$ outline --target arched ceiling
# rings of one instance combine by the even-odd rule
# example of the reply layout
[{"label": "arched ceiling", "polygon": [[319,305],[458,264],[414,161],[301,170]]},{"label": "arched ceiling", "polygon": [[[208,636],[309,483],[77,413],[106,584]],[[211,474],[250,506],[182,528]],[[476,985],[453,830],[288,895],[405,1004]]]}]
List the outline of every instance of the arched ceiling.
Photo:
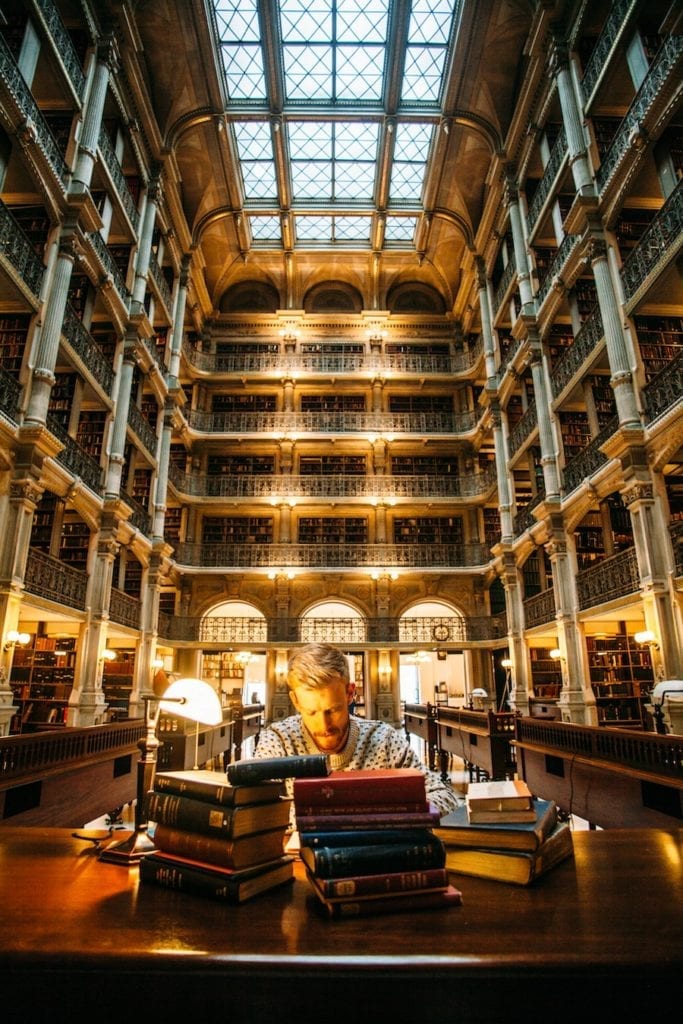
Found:
[{"label": "arched ceiling", "polygon": [[387,292],[400,280],[418,281],[437,289],[450,310],[456,302],[463,264],[477,234],[493,160],[499,157],[514,105],[514,85],[531,21],[531,4],[522,0],[171,0],[141,0],[136,9],[143,63],[164,143],[175,164],[182,207],[196,248],[201,251],[207,295],[216,310],[225,289],[252,277],[274,285],[285,308],[300,308],[305,291],[323,280],[361,281],[365,308],[383,308]]}]

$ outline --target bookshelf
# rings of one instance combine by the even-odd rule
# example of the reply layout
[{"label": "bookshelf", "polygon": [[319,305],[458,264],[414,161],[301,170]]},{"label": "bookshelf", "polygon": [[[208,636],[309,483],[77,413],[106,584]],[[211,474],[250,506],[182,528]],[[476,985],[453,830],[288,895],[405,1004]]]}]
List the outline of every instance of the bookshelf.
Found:
[{"label": "bookshelf", "polygon": [[76,386],[78,375],[74,373],[69,374],[57,373],[50,393],[49,410],[52,415],[68,433],[75,398]]},{"label": "bookshelf", "polygon": [[148,509],[151,494],[152,474],[152,470],[147,468],[136,468],[133,475],[132,492],[132,497],[136,499],[144,508]]},{"label": "bookshelf", "polygon": [[416,343],[402,342],[404,343],[387,343],[385,350],[387,354],[424,355],[449,355],[450,351],[450,345],[446,342],[438,342]]},{"label": "bookshelf", "polygon": [[76,653],[76,639],[51,637],[35,633],[28,646],[15,648],[10,676],[10,684],[17,710],[12,719],[10,728],[13,733],[31,731],[34,726],[44,724],[57,726],[65,724],[69,698],[73,684]]},{"label": "bookshelf", "polygon": [[87,566],[90,542],[90,529],[87,523],[82,520],[73,511],[66,511],[64,517],[59,548],[59,559],[73,568],[85,571]]},{"label": "bookshelf", "polygon": [[483,510],[483,527],[484,543],[491,547],[499,542],[501,537],[501,530],[500,513],[498,507],[485,507]]},{"label": "bookshelf", "polygon": [[224,517],[204,517],[202,524],[202,544],[220,544],[273,543],[273,518],[264,516],[226,516]]},{"label": "bookshelf", "polygon": [[360,544],[368,542],[368,520],[363,517],[321,517],[301,516],[298,521],[298,542],[314,544]]},{"label": "bookshelf", "polygon": [[366,457],[362,455],[324,455],[320,456],[301,456],[299,462],[299,474],[304,475],[346,475],[365,476],[367,467]]},{"label": "bookshelf", "polygon": [[421,544],[461,544],[463,540],[463,523],[461,517],[447,516],[434,517],[428,516],[421,517],[398,517],[394,519],[393,527],[394,533],[394,543]]},{"label": "bookshelf", "polygon": [[135,651],[119,649],[116,653],[116,659],[112,661],[104,661],[103,666],[102,688],[107,705],[110,719],[128,718],[130,697],[132,690],[135,659]]},{"label": "bookshelf", "polygon": [[182,522],[182,506],[167,506],[164,516],[164,537],[167,542],[173,545],[177,545],[180,540],[180,534]]},{"label": "bookshelf", "polygon": [[216,355],[277,354],[281,351],[279,343],[256,342],[218,342],[216,345]]},{"label": "bookshelf", "polygon": [[638,316],[634,318],[640,353],[647,380],[649,380],[679,355],[683,347],[683,317],[668,316],[664,317]]},{"label": "bookshelf", "polygon": [[605,557],[605,549],[602,517],[599,512],[595,511],[586,514],[574,532],[578,569],[581,570],[589,567]]},{"label": "bookshelf", "polygon": [[614,393],[607,376],[594,374],[588,380],[593,398],[593,402],[598,421],[601,428],[607,424],[617,413]]},{"label": "bookshelf", "polygon": [[389,412],[440,413],[453,414],[453,399],[447,395],[394,394],[389,396]]},{"label": "bookshelf", "polygon": [[301,412],[364,412],[366,408],[366,400],[364,395],[360,394],[302,394],[301,399]]},{"label": "bookshelf", "polygon": [[273,394],[216,394],[212,396],[212,411],[223,412],[274,412],[277,408],[277,396]]},{"label": "bookshelf", "polygon": [[49,554],[52,552],[56,532],[60,527],[60,521],[57,515],[57,498],[49,492],[45,492],[37,506],[34,513],[30,541],[30,546]]},{"label": "bookshelf", "polygon": [[555,323],[551,327],[546,338],[546,343],[548,355],[550,359],[551,367],[555,367],[560,360],[574,341],[574,336],[570,325],[567,324]]},{"label": "bookshelf", "polygon": [[654,680],[652,664],[649,649],[637,643],[624,629],[618,633],[605,636],[587,636],[586,642],[591,685],[595,696],[599,724],[634,727],[642,726],[644,713],[643,704],[649,696]]},{"label": "bookshelf", "polygon": [[428,455],[416,455],[412,456],[391,456],[391,474],[396,476],[411,475],[444,476],[459,476],[459,464],[457,458],[450,456]]},{"label": "bookshelf", "polygon": [[85,411],[80,414],[76,439],[79,445],[95,460],[99,460],[101,454],[107,415],[106,411]]},{"label": "bookshelf", "polygon": [[18,376],[21,370],[26,344],[30,319],[28,315],[5,315],[0,317],[0,363],[5,370],[14,376]]},{"label": "bookshelf", "polygon": [[559,412],[559,421],[563,444],[565,459],[567,462],[582,451],[591,440],[591,433],[587,415],[582,410],[573,412]]},{"label": "bookshelf", "polygon": [[534,699],[545,703],[557,700],[560,695],[562,684],[561,664],[559,660],[550,657],[551,648],[541,647],[529,647],[529,654],[532,686]]},{"label": "bookshelf", "polygon": [[[273,475],[275,467],[275,461],[274,456],[242,455],[238,456],[219,454],[220,455],[210,454],[207,461],[207,475],[213,476],[220,475],[238,476],[245,475]],[[185,456],[183,451],[183,461]]]}]

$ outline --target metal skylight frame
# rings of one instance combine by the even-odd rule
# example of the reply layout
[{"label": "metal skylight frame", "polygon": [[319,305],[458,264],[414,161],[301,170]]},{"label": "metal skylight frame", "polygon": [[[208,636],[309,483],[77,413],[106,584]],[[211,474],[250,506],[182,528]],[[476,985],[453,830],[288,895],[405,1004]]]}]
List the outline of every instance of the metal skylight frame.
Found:
[{"label": "metal skylight frame", "polygon": [[444,82],[463,0],[227,0],[213,0],[215,33],[223,61],[227,120],[234,137],[244,197],[243,207],[255,247],[282,247],[281,218],[290,216],[295,247],[346,246],[369,248],[377,238],[372,219],[383,223],[383,245],[409,248],[422,210],[422,193],[433,132],[440,119]]}]

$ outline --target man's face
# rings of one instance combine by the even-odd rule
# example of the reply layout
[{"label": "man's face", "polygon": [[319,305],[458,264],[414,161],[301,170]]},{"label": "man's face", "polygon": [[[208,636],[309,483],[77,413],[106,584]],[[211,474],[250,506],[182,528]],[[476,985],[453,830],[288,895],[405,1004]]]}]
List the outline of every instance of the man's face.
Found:
[{"label": "man's face", "polygon": [[301,716],[308,731],[321,751],[327,753],[336,753],[342,749],[347,739],[349,728],[349,701],[353,693],[353,686],[341,680],[319,689],[302,686],[291,692],[292,703]]}]

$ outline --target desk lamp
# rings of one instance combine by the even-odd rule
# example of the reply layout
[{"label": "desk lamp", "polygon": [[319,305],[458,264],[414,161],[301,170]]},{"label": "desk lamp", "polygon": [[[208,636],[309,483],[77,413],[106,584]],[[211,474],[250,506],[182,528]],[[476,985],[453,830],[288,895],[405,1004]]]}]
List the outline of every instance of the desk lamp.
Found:
[{"label": "desk lamp", "polygon": [[222,720],[222,709],[217,693],[207,682],[192,678],[181,678],[172,682],[161,698],[145,698],[145,737],[138,742],[141,754],[138,764],[134,833],[127,839],[109,844],[99,852],[99,859],[109,862],[130,865],[137,863],[143,856],[155,849],[154,844],[147,832],[147,821],[143,820],[144,805],[146,793],[152,789],[155,775],[158,749],[161,744],[156,734],[160,714],[162,710],[196,722],[195,745],[195,768],[197,768],[199,724],[218,725]]}]

